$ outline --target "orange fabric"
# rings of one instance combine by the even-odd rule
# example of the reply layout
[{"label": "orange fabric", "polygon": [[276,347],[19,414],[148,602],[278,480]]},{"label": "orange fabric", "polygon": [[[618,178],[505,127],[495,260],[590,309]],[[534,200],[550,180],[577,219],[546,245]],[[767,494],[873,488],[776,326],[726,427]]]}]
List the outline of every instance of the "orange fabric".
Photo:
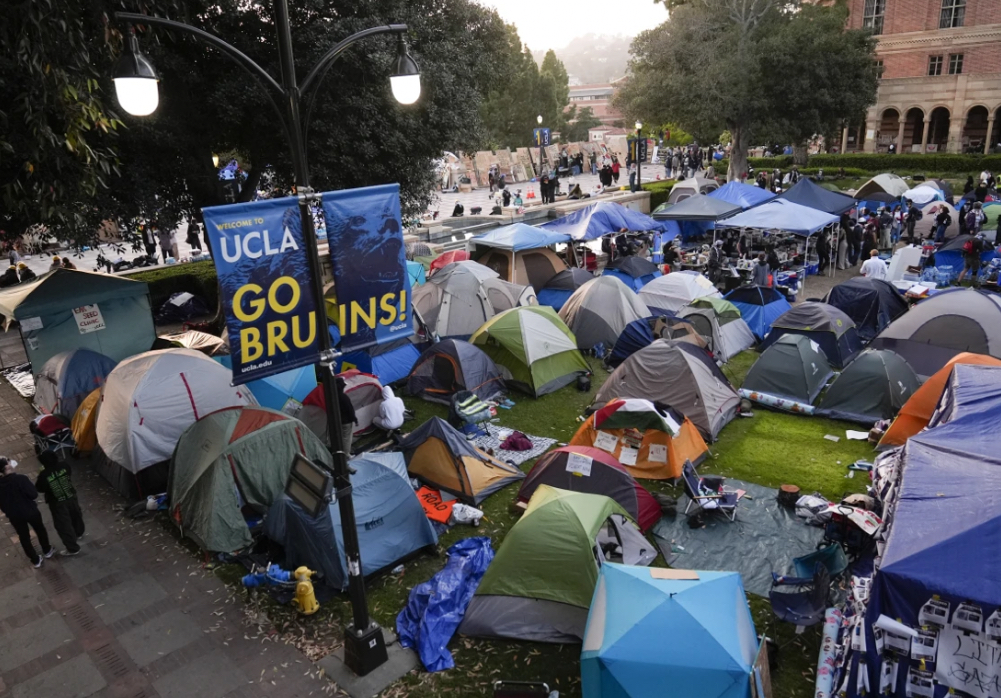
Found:
[{"label": "orange fabric", "polygon": [[423,486],[416,493],[421,504],[428,518],[446,525],[450,519],[455,500],[443,502],[439,491]]},{"label": "orange fabric", "polygon": [[902,445],[910,438],[926,427],[942,395],[955,364],[963,364],[1001,366],[1001,360],[988,355],[965,352],[952,358],[946,365],[927,380],[907,401],[902,407],[898,415],[880,440],[877,448],[884,449]]},{"label": "orange fabric", "polygon": [[83,401],[73,417],[71,427],[77,450],[82,453],[90,453],[97,447],[96,432],[96,423],[101,401],[101,389],[95,389]]},{"label": "orange fabric", "polygon": [[240,415],[231,435],[229,442],[230,444],[234,443],[241,438],[262,428],[270,423],[287,419],[284,415],[251,408],[242,408]]},{"label": "orange fabric", "polygon": [[[640,479],[674,479],[680,477],[684,462],[689,459],[694,463],[700,462],[708,452],[707,446],[699,433],[690,420],[686,418],[677,437],[658,430],[647,430],[643,433],[636,459],[636,465],[621,464],[634,477]],[[618,438],[618,442],[612,454],[621,463],[622,448],[627,448],[628,432],[636,432],[631,429],[596,430],[593,425],[594,415],[591,415],[581,426],[567,445],[594,447],[599,434],[603,432]],[[651,446],[662,446],[666,448],[666,462],[650,459]]]}]

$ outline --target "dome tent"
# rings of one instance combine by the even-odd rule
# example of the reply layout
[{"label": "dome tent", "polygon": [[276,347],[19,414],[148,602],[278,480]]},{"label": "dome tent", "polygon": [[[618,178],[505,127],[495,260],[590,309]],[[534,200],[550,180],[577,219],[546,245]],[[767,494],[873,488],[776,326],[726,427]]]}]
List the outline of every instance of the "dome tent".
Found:
[{"label": "dome tent", "polygon": [[615,398],[588,417],[569,441],[571,446],[597,447],[599,443],[612,456],[620,460],[621,465],[632,477],[644,479],[675,479],[681,476],[683,463],[687,460],[697,465],[708,455],[707,445],[690,419],[669,407],[641,399],[621,399]]},{"label": "dome tent", "polygon": [[102,389],[98,388],[94,390],[83,400],[72,418],[71,429],[78,453],[89,454],[97,447],[96,430],[97,417],[100,409]]},{"label": "dome tent", "polygon": [[124,360],[109,374],[104,389],[96,426],[97,441],[110,463],[104,464],[102,473],[125,496],[155,494],[163,491],[166,480],[166,468],[159,465],[169,461],[181,434],[201,417],[220,409],[255,405],[256,401],[250,390],[243,386],[231,386],[231,373],[215,361],[195,350],[179,348],[146,352]]},{"label": "dome tent", "polygon": [[824,416],[856,422],[870,426],[878,420],[893,418],[918,388],[920,384],[914,372],[904,359],[889,350],[868,349],[857,356],[833,382],[818,407],[818,411]]},{"label": "dome tent", "polygon": [[574,267],[560,272],[547,282],[545,287],[538,291],[538,299],[540,304],[549,306],[559,311],[568,298],[581,286],[595,278],[593,274],[585,269]]},{"label": "dome tent", "polygon": [[[362,563],[362,576],[368,577],[391,568],[425,549],[433,549],[437,542],[437,536],[408,480],[402,453],[379,454],[397,459],[399,465],[391,468],[384,461],[366,454],[350,459],[352,495]],[[339,590],[347,589],[349,574],[344,549],[343,528],[337,501],[332,502],[314,518],[286,495],[281,495],[271,506],[265,524],[264,534],[284,548],[286,569],[294,569],[302,565],[321,572],[325,584]]]},{"label": "dome tent", "polygon": [[882,279],[874,279],[858,276],[834,286],[825,297],[824,302],[842,311],[855,323],[857,333],[862,341],[867,342],[871,340],[894,320],[908,310],[908,303],[894,285]]},{"label": "dome tent", "polygon": [[631,322],[622,330],[606,360],[606,365],[615,368],[635,352],[650,344],[657,338],[673,339],[687,342],[704,349],[708,347],[707,341],[697,332],[692,323],[684,319],[671,316],[650,316]]},{"label": "dome tent", "polygon": [[514,307],[537,305],[538,301],[532,286],[522,285],[497,279],[483,279],[482,285],[495,313],[504,311]]},{"label": "dome tent", "polygon": [[500,371],[491,359],[478,348],[462,340],[441,340],[425,350],[415,364],[407,380],[407,392],[426,400],[450,405],[451,396],[461,390],[469,390],[482,400],[489,400],[504,394],[504,382]]},{"label": "dome tent", "polygon": [[983,354],[1001,358],[1001,296],[969,288],[963,289],[958,288],[942,291],[920,302],[885,328],[871,343],[872,348],[892,350],[904,358],[920,378],[927,378],[944,366],[954,356],[963,352]]},{"label": "dome tent", "polygon": [[413,290],[412,297],[413,306],[423,319],[431,333],[443,338],[451,337],[466,338],[496,313],[483,285],[484,280],[497,278],[497,273],[477,263],[467,261],[448,264],[428,279],[427,283]]},{"label": "dome tent", "polygon": [[752,285],[743,286],[733,290],[726,295],[725,299],[729,301],[739,310],[741,317],[758,340],[762,341],[771,329],[772,322],[792,307],[783,295],[775,289],[769,287]]},{"label": "dome tent", "polygon": [[854,323],[843,311],[825,303],[808,301],[795,306],[778,318],[772,324],[772,329],[758,348],[763,351],[785,334],[801,334],[811,339],[821,347],[833,367],[840,368],[847,365],[857,352],[861,350],[861,342],[856,331]]},{"label": "dome tent", "polygon": [[806,336],[798,335],[786,335],[781,337],[765,351],[749,370],[741,388],[746,391],[757,392],[806,404],[812,404],[833,374],[830,364],[818,344]]},{"label": "dome tent", "polygon": [[219,355],[228,355],[230,351],[228,343],[220,337],[195,330],[186,331],[157,336],[151,348],[153,350],[177,347],[199,350],[211,357]]},{"label": "dome tent", "polygon": [[544,484],[561,490],[603,495],[615,500],[638,523],[641,530],[646,532],[661,518],[661,510],[655,498],[640,485],[612,455],[603,450],[587,446],[569,445],[548,452],[539,458],[521,485],[516,500],[520,502],[528,502],[539,486]]},{"label": "dome tent", "polygon": [[559,311],[559,315],[576,337],[578,348],[589,349],[600,343],[611,348],[619,335],[629,323],[642,318],[648,313],[633,291],[615,276],[602,276],[589,281],[574,292]]},{"label": "dome tent", "polygon": [[696,272],[681,271],[672,273],[655,279],[643,287],[639,293],[639,298],[650,310],[651,314],[675,313],[698,298],[707,297],[722,297],[720,293],[708,278]]},{"label": "dome tent", "polygon": [[470,254],[478,262],[496,271],[504,280],[520,284],[531,285],[537,293],[559,272],[566,269],[566,264],[549,246],[569,241],[568,236],[521,223],[500,227],[468,240],[466,244]]},{"label": "dome tent", "polygon": [[[971,240],[975,237],[968,234],[958,235],[949,239],[935,251],[935,267],[950,266],[957,273],[964,268],[965,263],[963,247],[966,242]],[[994,246],[985,240],[983,244],[983,250],[980,255],[982,269],[998,256]]]},{"label": "dome tent", "polygon": [[530,500],[526,511],[509,531],[479,584],[458,630],[459,634],[480,637],[499,637],[542,642],[579,642],[582,638],[600,566],[606,559],[604,551],[610,547],[620,548],[625,564],[647,565],[656,558],[656,549],[643,537],[624,509],[609,497],[562,490],[541,484]]},{"label": "dome tent", "polygon": [[171,518],[179,524],[183,533],[208,551],[231,552],[248,547],[253,541],[242,511],[249,508],[262,516],[282,496],[296,453],[312,460],[330,464],[330,455],[322,442],[299,421],[280,412],[260,407],[231,407],[218,410],[202,417],[181,434],[172,458],[168,486]]},{"label": "dome tent", "polygon": [[[337,375],[345,382],[344,392],[351,402],[356,416],[354,435],[361,435],[372,429],[372,424],[382,402],[383,386],[375,376],[352,369]],[[327,426],[326,403],[322,385],[317,385],[305,398],[297,416],[314,433],[327,443]]]},{"label": "dome tent", "polygon": [[421,352],[420,348],[411,340],[417,340],[416,336],[374,345],[338,356],[336,367],[338,373],[353,369],[376,376],[383,385],[393,384],[406,378]]},{"label": "dome tent", "polygon": [[76,349],[55,354],[47,361],[36,377],[33,404],[43,414],[61,414],[71,420],[81,403],[90,393],[104,385],[107,376],[114,368],[117,362],[102,354],[86,349]]},{"label": "dome tent", "polygon": [[699,334],[707,340],[710,349],[720,362],[725,363],[741,352],[752,347],[755,343],[754,335],[740,316],[740,311],[731,303],[722,298],[705,297],[697,300],[679,311],[679,316],[691,323]]},{"label": "dome tent", "polygon": [[526,476],[515,466],[500,461],[475,447],[466,440],[465,436],[438,417],[433,417],[400,441],[399,447],[405,456],[408,472],[430,486],[445,491],[462,500],[476,506],[493,493]]},{"label": "dome tent", "polygon": [[715,440],[721,429],[735,417],[740,398],[726,378],[705,351],[683,342],[659,339],[629,357],[609,376],[596,395],[594,404],[604,404],[614,398],[639,398],[671,406],[692,421],[704,439]]},{"label": "dome tent", "polygon": [[609,263],[602,272],[602,276],[613,276],[617,278],[634,291],[638,291],[644,286],[655,278],[663,275],[654,263],[644,258],[633,256],[628,256]]},{"label": "dome tent", "polygon": [[589,372],[590,368],[578,350],[575,337],[555,312],[546,305],[510,309],[491,319],[476,331],[470,339],[470,343],[478,347],[500,367],[505,370],[505,383],[536,397],[552,392],[573,382],[578,376]]}]

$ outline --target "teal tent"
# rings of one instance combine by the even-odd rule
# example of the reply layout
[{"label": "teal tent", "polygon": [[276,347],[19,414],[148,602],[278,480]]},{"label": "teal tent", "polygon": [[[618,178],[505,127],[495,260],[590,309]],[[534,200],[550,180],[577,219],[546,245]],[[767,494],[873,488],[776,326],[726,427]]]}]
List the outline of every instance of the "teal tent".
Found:
[{"label": "teal tent", "polygon": [[582,694],[584,698],[637,698],[651,696],[683,696],[687,698],[750,698],[758,647],[756,634],[739,572],[692,571],[634,567],[605,562],[602,566],[591,605],[581,653]]},{"label": "teal tent", "polygon": [[51,357],[61,352],[88,349],[118,361],[149,350],[156,338],[147,284],[122,277],[76,270],[58,269],[0,292],[0,315],[5,316],[5,329],[9,328],[13,321],[19,322],[26,354],[36,376]]}]

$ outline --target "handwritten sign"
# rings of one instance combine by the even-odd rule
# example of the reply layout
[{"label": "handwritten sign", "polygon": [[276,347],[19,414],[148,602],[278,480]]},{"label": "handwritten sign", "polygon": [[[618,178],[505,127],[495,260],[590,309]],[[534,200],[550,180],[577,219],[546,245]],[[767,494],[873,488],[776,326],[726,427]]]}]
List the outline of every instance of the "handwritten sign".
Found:
[{"label": "handwritten sign", "polygon": [[977,636],[969,635],[953,627],[946,627],[940,633],[937,656],[935,677],[939,683],[959,690],[977,698],[1001,698],[1001,645]]},{"label": "handwritten sign", "polygon": [[635,466],[637,462],[638,450],[639,449],[624,447],[620,450],[619,461],[624,465]]},{"label": "handwritten sign", "polygon": [[667,446],[664,444],[650,444],[648,451],[648,458],[650,462],[667,463]]},{"label": "handwritten sign", "polygon": [[599,431],[595,440],[594,445],[595,447],[606,451],[610,453],[614,452],[619,443],[618,437],[603,431]]},{"label": "handwritten sign", "polygon": [[568,455],[566,468],[567,472],[573,473],[583,476],[590,476],[593,462],[592,458],[580,454],[572,453]]},{"label": "handwritten sign", "polygon": [[85,334],[105,329],[106,327],[103,317],[97,304],[91,304],[72,309],[80,333]]}]

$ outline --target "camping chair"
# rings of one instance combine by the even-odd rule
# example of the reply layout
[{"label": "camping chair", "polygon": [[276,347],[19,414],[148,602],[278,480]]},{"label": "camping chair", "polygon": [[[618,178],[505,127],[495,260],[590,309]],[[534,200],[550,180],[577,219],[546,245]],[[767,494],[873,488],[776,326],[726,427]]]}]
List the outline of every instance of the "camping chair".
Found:
[{"label": "camping chair", "polygon": [[731,522],[735,520],[738,498],[738,494],[734,492],[726,492],[721,484],[717,487],[712,487],[707,484],[704,478],[699,477],[691,461],[686,461],[683,466],[682,477],[685,491],[690,499],[684,513],[687,515],[693,504],[701,511],[717,510],[722,512]]},{"label": "camping chair", "polygon": [[493,415],[488,405],[481,400],[473,393],[467,390],[457,391],[452,397],[448,417],[448,422],[468,435],[472,433],[478,433],[484,431],[478,425],[491,419]]},{"label": "camping chair", "polygon": [[826,567],[818,561],[812,576],[796,577],[773,574],[773,579],[769,597],[773,612],[780,619],[794,624],[799,627],[811,626],[823,620],[827,606],[830,583],[830,575]]},{"label": "camping chair", "polygon": [[29,425],[29,430],[32,434],[34,441],[36,455],[48,450],[54,451],[60,459],[64,459],[67,452],[72,454],[76,446],[70,426],[63,418],[57,415],[45,415],[32,421]]},{"label": "camping chair", "polygon": [[793,566],[796,577],[810,577],[818,564],[822,565],[826,568],[831,579],[836,579],[848,569],[849,562],[842,547],[836,544],[819,547],[815,552],[793,559]]}]

